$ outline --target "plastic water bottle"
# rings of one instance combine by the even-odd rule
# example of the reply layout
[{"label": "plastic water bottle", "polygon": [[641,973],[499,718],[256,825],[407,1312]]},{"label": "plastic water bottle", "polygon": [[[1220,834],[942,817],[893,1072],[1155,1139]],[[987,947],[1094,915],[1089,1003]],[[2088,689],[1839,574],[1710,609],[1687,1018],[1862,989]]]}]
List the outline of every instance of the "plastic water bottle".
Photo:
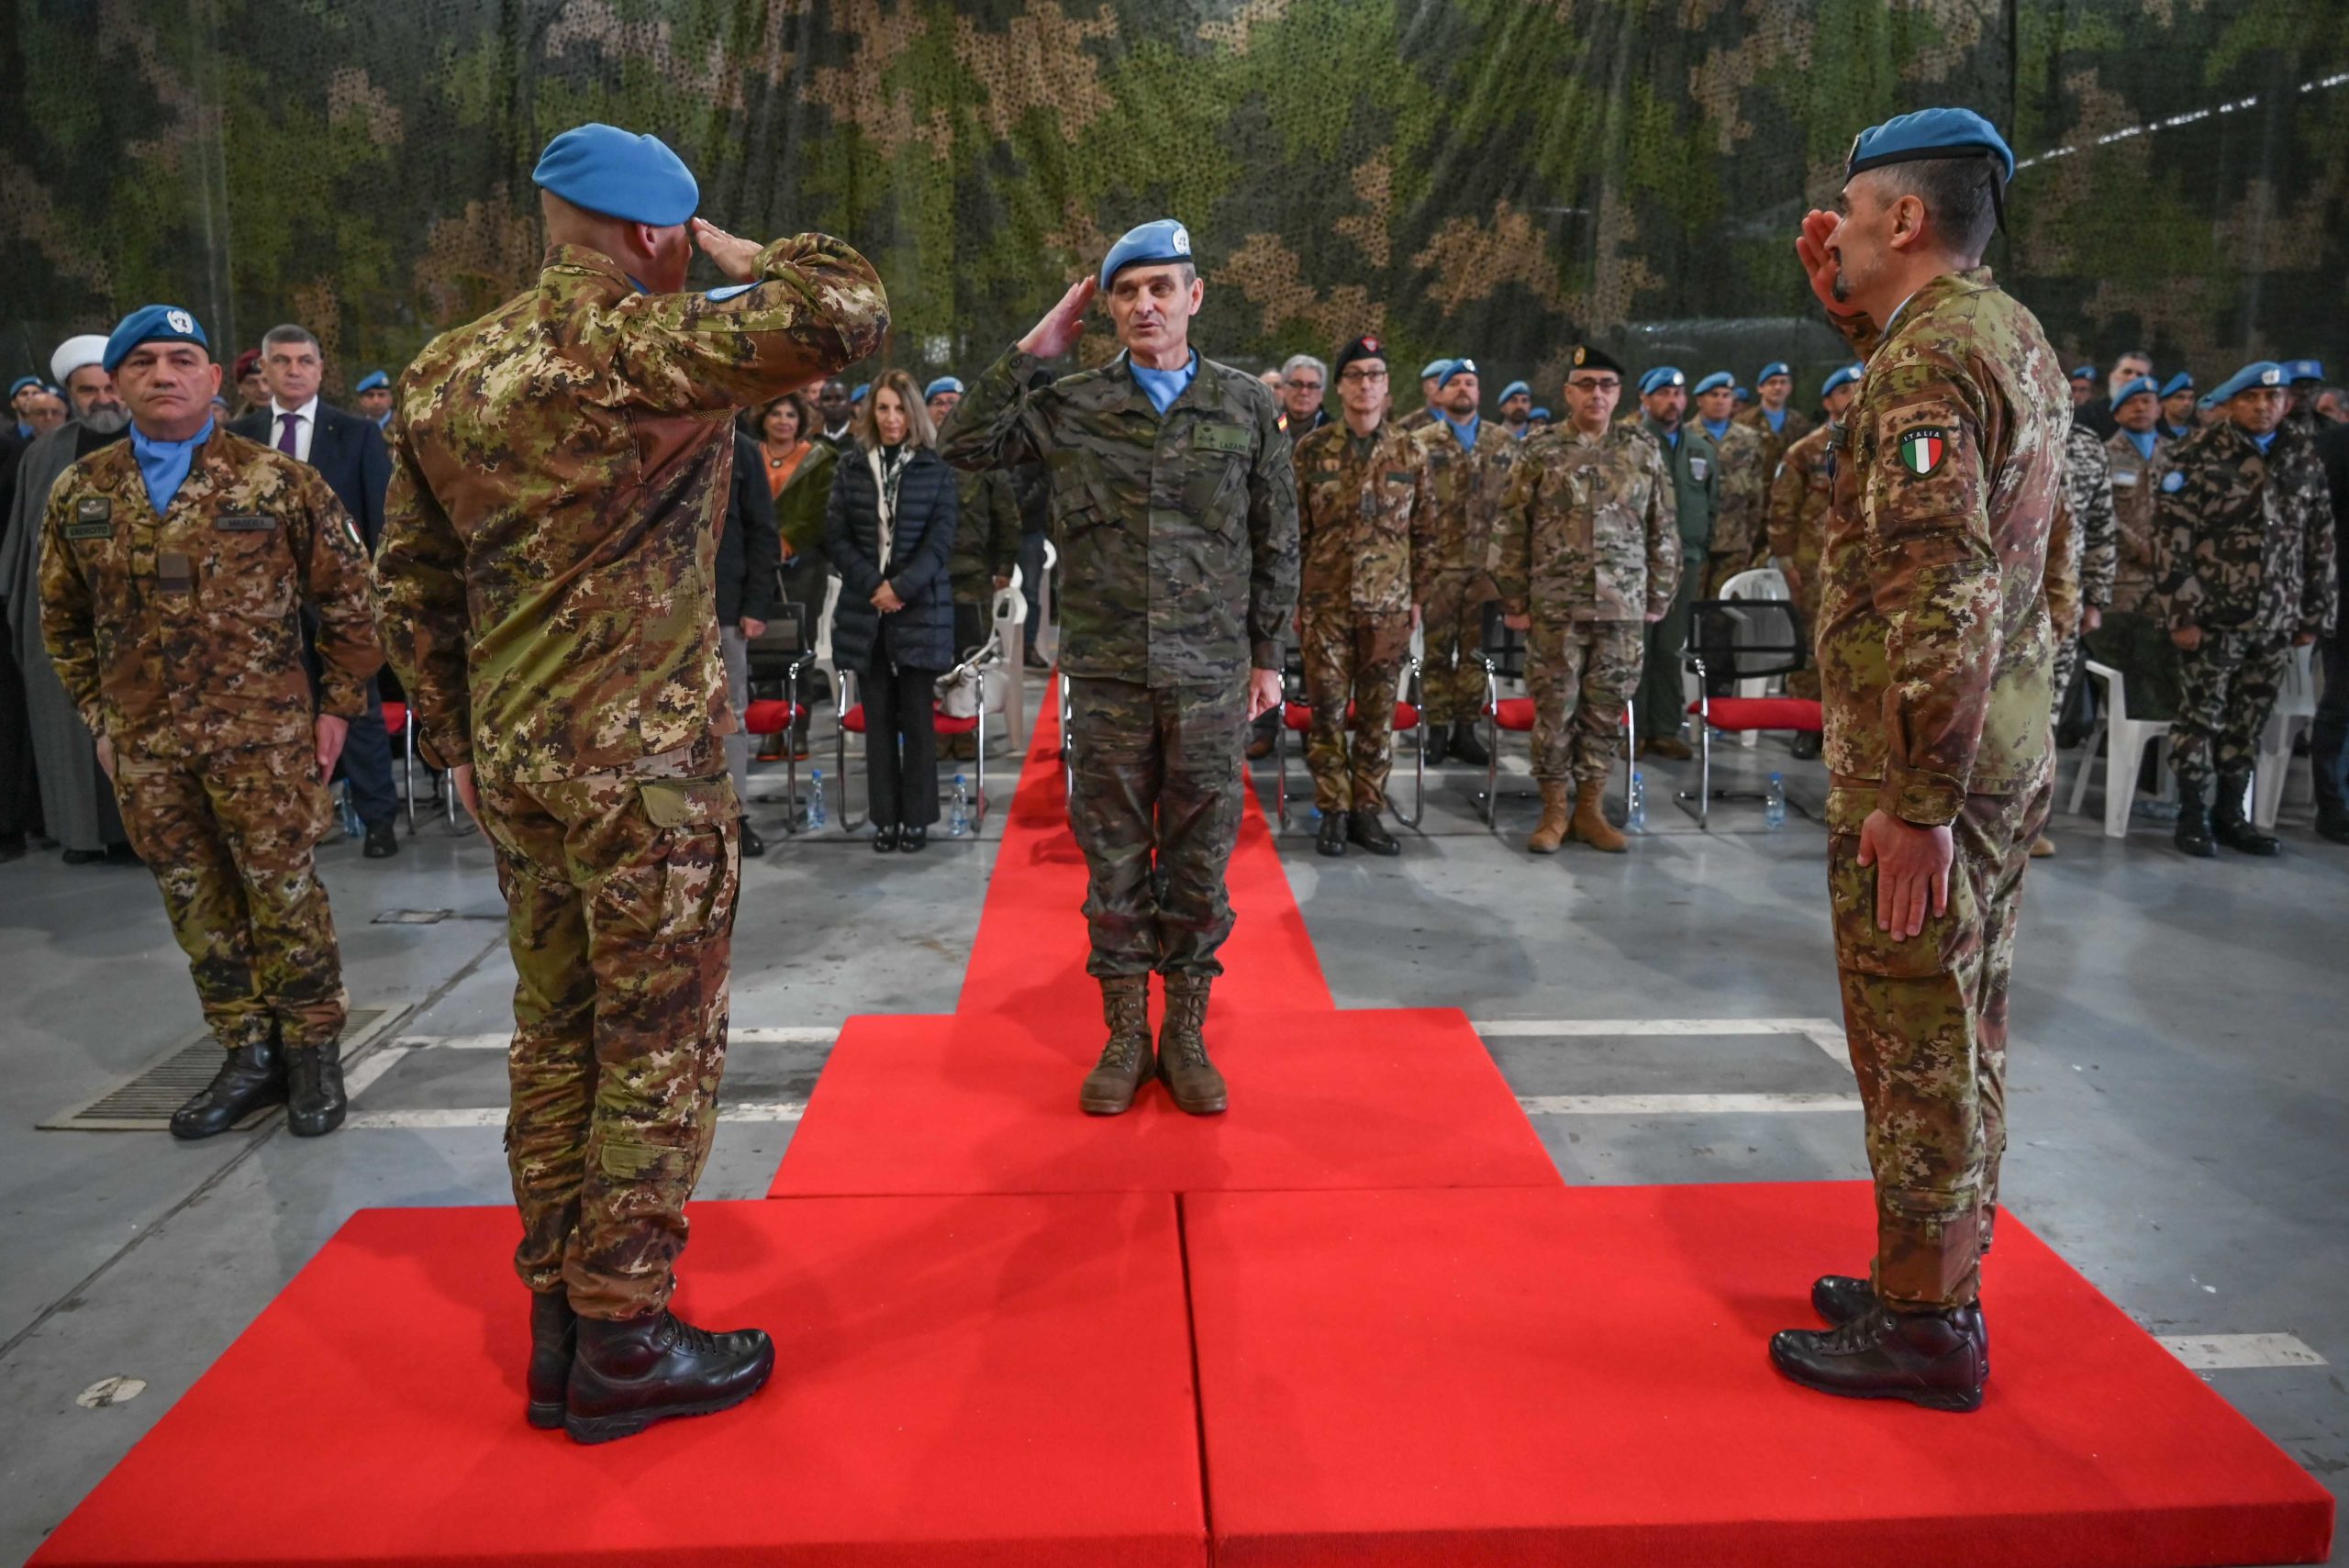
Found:
[{"label": "plastic water bottle", "polygon": [[349,784],[345,783],[340,794],[340,812],[342,828],[347,838],[357,838],[362,836],[363,828],[350,790]]},{"label": "plastic water bottle", "polygon": [[1646,797],[1643,771],[1634,770],[1631,775],[1626,819],[1626,830],[1635,834],[1644,833],[1647,829]]},{"label": "plastic water bottle", "polygon": [[821,828],[827,825],[828,819],[822,773],[819,768],[812,771],[807,810],[807,826],[811,828]]},{"label": "plastic water bottle", "polygon": [[955,839],[967,838],[970,834],[971,800],[963,776],[959,773],[955,775],[948,818],[948,837]]},{"label": "plastic water bottle", "polygon": [[1781,828],[1786,822],[1787,802],[1782,775],[1776,773],[1770,774],[1764,805],[1764,819],[1767,829],[1776,830]]}]

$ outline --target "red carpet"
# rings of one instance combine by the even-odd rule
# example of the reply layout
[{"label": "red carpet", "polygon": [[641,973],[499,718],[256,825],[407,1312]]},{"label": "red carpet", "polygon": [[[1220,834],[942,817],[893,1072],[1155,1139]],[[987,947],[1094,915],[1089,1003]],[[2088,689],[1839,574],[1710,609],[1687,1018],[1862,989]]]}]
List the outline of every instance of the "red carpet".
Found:
[{"label": "red carpet", "polygon": [[591,1449],[522,1423],[526,1301],[506,1262],[517,1231],[511,1211],[482,1208],[368,1210],[351,1220],[52,1537],[34,1561],[47,1564],[710,1564],[1202,1567],[1206,1558],[1175,1205],[1156,1195],[729,1203],[697,1206],[684,1309],[712,1327],[758,1323],[778,1340],[775,1385],[740,1408]]},{"label": "red carpet", "polygon": [[1765,1360],[1771,1330],[1812,1325],[1805,1291],[1816,1273],[1864,1266],[1873,1234],[1866,1186],[1837,1184],[1498,1191],[1203,1195],[1183,1200],[1218,1562],[1235,1568],[1425,1568],[1529,1563],[1690,1564],[1709,1568],[1809,1568],[1818,1563],[1900,1564],[1902,1568],[2133,1568],[2321,1562],[2329,1549],[2333,1501],[2324,1489],[2015,1220],[2003,1218],[1991,1279],[1994,1376],[1984,1408],[1967,1417],[1824,1398],[1784,1382]]}]

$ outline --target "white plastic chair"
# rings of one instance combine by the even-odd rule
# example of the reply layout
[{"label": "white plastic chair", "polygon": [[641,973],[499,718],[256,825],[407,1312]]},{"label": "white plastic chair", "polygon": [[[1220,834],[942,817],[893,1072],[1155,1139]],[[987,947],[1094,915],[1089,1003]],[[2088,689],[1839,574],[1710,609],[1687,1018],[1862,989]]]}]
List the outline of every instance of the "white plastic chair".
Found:
[{"label": "white plastic chair", "polygon": [[1052,541],[1048,539],[1044,541],[1043,574],[1038,587],[1038,613],[1043,624],[1035,628],[1032,640],[1040,655],[1049,663],[1056,663],[1059,641],[1058,622],[1054,609],[1053,593],[1057,550]]},{"label": "white plastic chair", "polygon": [[[2104,684],[2102,709],[2090,732],[2067,809],[2074,815],[2081,814],[2099,737],[2104,740],[2105,837],[2126,838],[2145,748],[2168,734],[2170,721],[2131,718],[2127,708],[2125,677],[2119,670],[2090,658],[2085,661],[2087,673]],[[2166,784],[2166,763],[2157,762],[2157,776]]]},{"label": "white plastic chair", "polygon": [[2288,782],[2296,737],[2312,727],[2317,703],[2313,645],[2292,648],[2277,702],[2262,736],[2256,759],[2252,807],[2256,825],[2263,829],[2274,828]]},{"label": "white plastic chair", "polygon": [[[1781,571],[1774,567],[1758,567],[1736,573],[1725,582],[1718,597],[1724,600],[1791,602],[1791,592]],[[1744,697],[1770,695],[1784,690],[1784,677],[1767,677],[1738,681],[1735,695]],[[1761,732],[1749,729],[1739,737],[1741,746],[1749,750],[1757,747]],[[1698,693],[1688,693],[1688,701],[1696,701]]]},{"label": "white plastic chair", "polygon": [[1008,690],[1003,707],[1008,740],[1015,756],[1023,743],[1025,700],[1024,638],[1026,630],[1027,608],[1021,568],[1014,564],[1007,588],[996,592],[991,608],[994,645],[1000,656],[1004,683]]}]

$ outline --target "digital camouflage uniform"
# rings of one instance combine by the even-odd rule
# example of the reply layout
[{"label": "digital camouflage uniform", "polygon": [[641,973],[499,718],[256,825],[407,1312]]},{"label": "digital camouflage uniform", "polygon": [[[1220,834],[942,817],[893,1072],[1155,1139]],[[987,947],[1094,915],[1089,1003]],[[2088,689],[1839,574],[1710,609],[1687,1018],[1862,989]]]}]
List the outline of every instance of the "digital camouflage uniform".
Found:
[{"label": "digital camouflage uniform", "polygon": [[2088,654],[2121,672],[2132,717],[2168,719],[2176,716],[2177,698],[2177,657],[2154,588],[2165,572],[2155,515],[2162,480],[2169,470],[2175,440],[2155,430],[2150,455],[2140,452],[2126,430],[2116,432],[2106,443],[2115,517],[2116,562],[2112,596],[2099,628],[2084,634],[2080,642]]},{"label": "digital camouflage uniform", "polygon": [[[44,638],[59,678],[94,735],[113,742],[116,793],[130,843],[156,877],[175,938],[186,956],[208,1030],[226,1051],[277,1040],[287,1049],[317,1048],[338,1039],[348,1012],[337,937],[312,851],[333,824],[332,807],[317,763],[315,713],[357,721],[366,715],[366,683],[380,666],[364,550],[346,512],[316,469],[215,427],[161,517],[152,506],[130,439],[99,450],[64,472],[50,494],[40,568]],[[321,674],[316,701],[304,662],[303,608],[315,616]]]},{"label": "digital camouflage uniform", "polygon": [[1715,443],[1699,421],[1683,420],[1675,435],[1649,417],[1618,422],[1646,432],[1659,448],[1671,478],[1681,569],[1676,574],[1678,585],[1663,618],[1644,628],[1644,660],[1637,691],[1638,734],[1647,741],[1678,738],[1687,706],[1682,667],[1692,605],[1704,590],[1705,569],[1720,499],[1720,473]]},{"label": "digital camouflage uniform", "polygon": [[2085,609],[2102,611],[2112,602],[2118,562],[2118,533],[2110,464],[2103,440],[2087,426],[2075,423],[2066,435],[2065,475],[2065,515],[2070,520],[2071,538],[2063,542],[2062,555],[2073,597],[2067,605],[2058,605],[2054,628],[2057,639],[2051,674],[2051,701],[2059,715],[2077,667]]},{"label": "digital camouflage uniform", "polygon": [[1619,752],[1625,706],[1640,682],[1646,617],[1664,614],[1674,602],[1682,564],[1670,475],[1658,442],[1637,426],[1613,424],[1601,436],[1586,436],[1568,423],[1526,440],[1494,526],[1490,566],[1505,614],[1531,617],[1527,639],[1527,685],[1534,704],[1533,771],[1536,779],[1602,785]]},{"label": "digital camouflage uniform", "polygon": [[[1718,597],[1723,585],[1734,575],[1752,567],[1765,546],[1767,492],[1775,465],[1765,465],[1763,440],[1752,428],[1732,419],[1715,443],[1719,479],[1715,521],[1709,539],[1709,562],[1699,595],[1691,596]],[[1701,421],[1689,421],[1698,431],[1710,434]]]},{"label": "digital camouflage uniform", "polygon": [[[1382,809],[1391,759],[1393,713],[1410,642],[1410,608],[1424,601],[1433,580],[1437,544],[1433,481],[1423,441],[1390,425],[1358,438],[1343,421],[1334,421],[1304,437],[1294,450],[1300,548],[1301,642],[1311,715],[1307,751],[1318,807],[1326,814]],[[1350,704],[1353,739],[1349,759],[1347,739]]]},{"label": "digital camouflage uniform", "polygon": [[710,602],[732,458],[731,416],[870,353],[887,324],[887,302],[870,265],[836,239],[805,235],[766,247],[751,286],[711,294],[643,295],[610,259],[579,245],[551,248],[538,284],[484,318],[436,339],[401,379],[395,404],[395,468],[376,573],[385,644],[432,751],[450,764],[474,764],[483,825],[495,850],[517,977],[507,1146],[524,1233],[516,1267],[533,1292],[563,1290],[588,1318],[631,1318],[665,1307],[687,1229],[683,1209],[708,1151],[724,1040],[740,815],[719,745],[732,723]]},{"label": "digital camouflage uniform", "polygon": [[1787,452],[1798,442],[1816,428],[1814,422],[1788,403],[1779,428],[1774,430],[1768,421],[1765,409],[1758,404],[1734,416],[1731,422],[1753,431],[1761,444],[1763,468],[1766,485],[1776,473]]},{"label": "digital camouflage uniform", "polygon": [[1416,432],[1433,483],[1435,530],[1431,576],[1422,603],[1422,692],[1426,722],[1432,727],[1471,723],[1480,717],[1486,696],[1485,670],[1478,658],[1485,647],[1486,607],[1497,598],[1487,567],[1491,525],[1522,443],[1495,421],[1480,420],[1474,452],[1463,448],[1449,423],[1439,421]]},{"label": "digital camouflage uniform", "polygon": [[1766,531],[1768,553],[1785,563],[1791,578],[1791,591],[1804,638],[1814,646],[1804,668],[1788,675],[1787,684],[1788,695],[1817,699],[1821,693],[1815,648],[1820,586],[1820,565],[1827,515],[1832,501],[1832,476],[1828,447],[1837,427],[1831,420],[1808,432],[1788,447],[1776,473],[1769,496]]},{"label": "digital camouflage uniform", "polygon": [[[1950,1308],[1974,1300],[1995,1212],[2003,1147],[2008,985],[2027,854],[2047,815],[2052,784],[2051,633],[2043,584],[2048,541],[2063,484],[2069,384],[2035,318],[1980,269],[1938,276],[1913,295],[1881,341],[1865,318],[1848,326],[1865,369],[1842,427],[1823,556],[1819,644],[1831,785],[1829,881],[1848,1040],[1862,1096],[1878,1210],[1875,1288],[1894,1307]],[[1896,938],[1875,924],[1876,871],[1857,862],[1861,825],[1873,809],[1917,826],[1948,825],[1955,843],[1947,908],[1914,938]]]},{"label": "digital camouflage uniform", "polygon": [[956,536],[949,562],[949,575],[956,613],[956,651],[965,657],[989,635],[987,613],[994,600],[994,578],[1008,578],[1018,561],[1022,528],[1017,501],[1008,476],[1000,471],[958,472],[958,519]]},{"label": "digital camouflage uniform", "polygon": [[1199,357],[1194,378],[1161,416],[1136,381],[1124,353],[1104,367],[1033,385],[1041,361],[1015,349],[983,374],[947,420],[941,450],[959,468],[1036,462],[1049,466],[1052,523],[1060,552],[1061,671],[1069,679],[1069,712],[1063,717],[1073,755],[1072,827],[1088,866],[1089,973],[1101,978],[1162,973],[1213,977],[1232,921],[1224,876],[1242,812],[1242,760],[1250,668],[1279,669],[1281,631],[1295,609],[1299,572],[1296,484],[1289,447],[1271,391],[1250,374]]},{"label": "digital camouflage uniform", "polygon": [[2200,628],[2200,646],[2179,653],[2180,705],[2169,733],[2170,762],[2182,790],[2199,789],[2207,801],[2213,773],[2224,791],[2247,779],[2298,637],[2321,638],[2332,629],[2338,609],[2330,486],[2314,449],[2288,421],[2266,452],[2231,419],[2221,419],[2176,446],[2156,506],[2167,569],[2158,586],[2170,628]]}]

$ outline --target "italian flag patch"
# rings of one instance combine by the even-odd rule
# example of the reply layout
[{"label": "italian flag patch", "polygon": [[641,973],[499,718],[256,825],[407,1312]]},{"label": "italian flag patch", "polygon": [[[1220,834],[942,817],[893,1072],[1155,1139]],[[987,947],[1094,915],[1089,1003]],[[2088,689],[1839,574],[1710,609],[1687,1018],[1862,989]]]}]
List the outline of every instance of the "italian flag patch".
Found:
[{"label": "italian flag patch", "polygon": [[1940,428],[1919,428],[1904,433],[1900,439],[1898,449],[1899,461],[1907,471],[1917,476],[1929,476],[1936,471],[1946,456],[1950,444],[1948,433]]}]

